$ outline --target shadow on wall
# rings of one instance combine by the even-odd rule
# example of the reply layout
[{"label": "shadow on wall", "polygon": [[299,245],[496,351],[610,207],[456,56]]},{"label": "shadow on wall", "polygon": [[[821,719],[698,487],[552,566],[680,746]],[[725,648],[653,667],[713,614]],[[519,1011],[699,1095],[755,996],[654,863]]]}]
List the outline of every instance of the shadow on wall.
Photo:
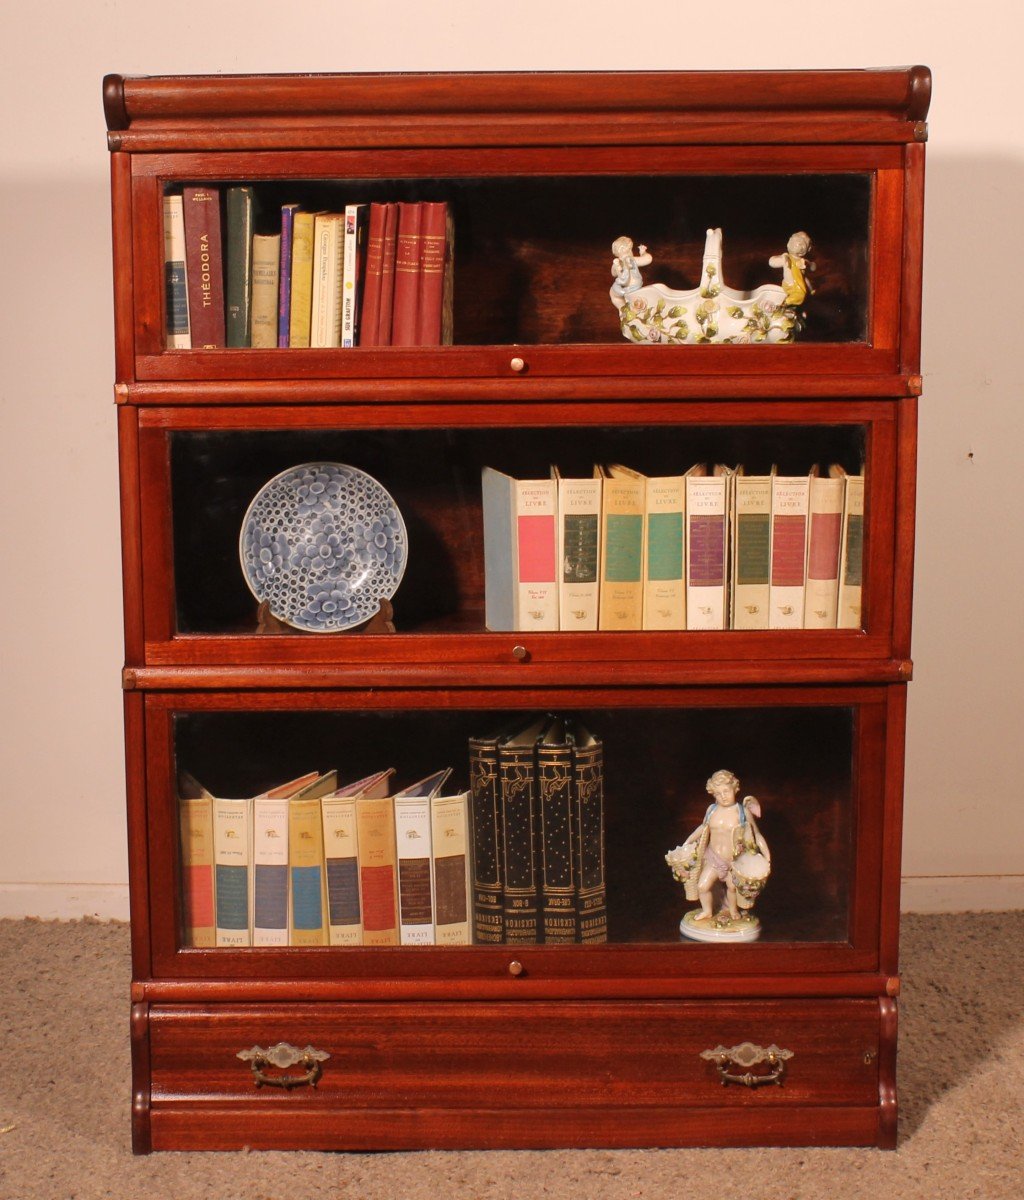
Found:
[{"label": "shadow on wall", "polygon": [[[1024,440],[1024,366],[1010,293],[1024,274],[1024,242],[1020,234],[1020,197],[1024,192],[1024,159],[946,154],[933,145],[926,169],[923,363],[925,388],[921,403],[914,631],[915,681],[909,693],[904,872],[908,875],[1020,874],[1016,847],[1024,836],[1024,806],[1015,803],[1011,788],[994,788],[986,826],[976,820],[979,772],[1006,782],[1024,777],[1024,740],[1019,737],[1017,716],[1024,701],[1024,676],[1007,668],[1007,648],[1019,642],[1019,607],[999,601],[1024,591],[1024,531],[1007,515],[1019,512],[1019,453]],[[994,843],[988,830],[1002,830]]]}]

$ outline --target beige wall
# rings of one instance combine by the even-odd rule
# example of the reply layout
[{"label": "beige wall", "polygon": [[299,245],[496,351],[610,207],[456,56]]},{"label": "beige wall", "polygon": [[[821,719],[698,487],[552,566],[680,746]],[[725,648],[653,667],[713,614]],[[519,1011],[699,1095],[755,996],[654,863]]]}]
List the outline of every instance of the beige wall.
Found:
[{"label": "beige wall", "polygon": [[0,806],[0,914],[125,914],[126,866],[118,667],[121,655],[106,152],[99,88],[104,72],[140,73],[432,69],[828,67],[928,63],[935,73],[927,207],[924,347],[926,395],[922,404],[915,654],[918,675],[911,689],[905,851],[906,903],[918,907],[1024,906],[1024,807],[1014,792],[1024,777],[1018,612],[1010,597],[1024,594],[1022,537],[1015,481],[1022,439],[1021,361],[1014,295],[1022,276],[1020,223],[1024,149],[1018,92],[1019,35],[1012,0],[971,5],[863,0],[835,17],[829,4],[798,22],[783,7],[732,0],[716,23],[712,6],[625,6],[604,0],[564,4],[533,0],[501,5],[436,0],[285,5],[257,0],[223,4],[74,3],[42,0],[4,14],[2,221],[4,250],[1,483],[3,757]]}]

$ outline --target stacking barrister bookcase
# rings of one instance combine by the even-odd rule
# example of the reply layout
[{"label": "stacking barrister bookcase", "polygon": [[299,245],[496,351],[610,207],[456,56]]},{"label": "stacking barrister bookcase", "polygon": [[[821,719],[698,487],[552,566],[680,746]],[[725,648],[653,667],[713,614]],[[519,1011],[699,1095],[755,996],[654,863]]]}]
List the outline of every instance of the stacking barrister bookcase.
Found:
[{"label": "stacking barrister bookcase", "polygon": [[[116,358],[126,637],[124,676],[132,926],[133,1129],[135,1150],[841,1144],[895,1145],[899,890],[906,689],[909,682],[927,70],[900,70],[685,73],[107,77],[104,92],[112,173]],[[191,867],[181,841],[182,779],[194,779],[218,797],[251,797],[303,773],[338,768],[341,783],[389,767],[399,787],[447,766],[468,787],[468,740],[548,711],[582,723],[603,745],[607,941],[574,945],[197,946],[185,912]],[[524,479],[590,475],[594,464],[621,463],[649,476],[676,476],[698,463],[795,476],[835,465],[864,480],[861,540],[847,551],[847,584],[861,589],[855,628],[487,630],[481,468]],[[171,349],[175,299],[165,268],[164,199],[190,189],[251,188],[259,223],[285,206],[341,212],[346,204],[445,202],[454,233],[451,345]],[[240,530],[252,497],[279,472],[310,462],[348,463],[383,484],[405,519],[409,556],[390,619],[337,632],[295,629],[268,618],[246,586],[238,555]],[[610,298],[612,242],[626,235],[655,257],[642,276],[679,292],[701,282],[707,229],[721,228],[725,282],[743,290],[783,278],[768,261],[805,229],[815,267],[793,338],[716,342],[712,307],[698,319],[706,344],[677,344],[649,329],[641,346]],[[748,944],[707,944],[679,937],[686,901],[664,858],[704,817],[707,777],[724,767],[758,798],[773,871],[757,907],[763,933]]]}]

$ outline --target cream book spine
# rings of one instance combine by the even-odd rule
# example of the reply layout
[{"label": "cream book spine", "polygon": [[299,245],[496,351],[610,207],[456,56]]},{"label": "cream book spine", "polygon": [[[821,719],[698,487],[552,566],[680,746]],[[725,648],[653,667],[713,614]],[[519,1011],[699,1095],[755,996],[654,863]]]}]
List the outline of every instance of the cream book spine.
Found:
[{"label": "cream book spine", "polygon": [[686,598],[684,557],[685,475],[647,477],[645,493],[645,553],[643,629],[648,630],[683,630],[686,626]]},{"label": "cream book spine", "polygon": [[185,939],[186,946],[208,948],[216,946],[216,926],[214,888],[213,798],[208,794],[180,799],[179,803]]},{"label": "cream book spine", "polygon": [[358,873],[358,841],[355,796],[322,798],[321,805],[328,900],[329,944],[333,946],[362,946],[363,930],[359,898]]},{"label": "cream book spine", "polygon": [[808,629],[835,629],[837,624],[839,585],[839,565],[842,534],[842,518],[845,494],[845,478],[836,474],[821,475],[816,472],[811,477],[809,500],[809,518],[804,627]]},{"label": "cream book spine", "polygon": [[466,945],[471,943],[471,917],[469,899],[471,892],[469,825],[470,792],[466,791],[454,795],[436,796],[431,799],[431,836],[433,860],[432,874],[434,898],[435,945]]},{"label": "cream book spine", "polygon": [[363,797],[378,798],[388,796],[388,785],[395,769],[388,768],[361,779],[323,797],[321,802],[325,863],[329,944],[343,946],[362,945],[363,927],[359,893],[357,799]]},{"label": "cream book spine", "polygon": [[254,234],[252,246],[252,268],[250,344],[252,348],[277,348],[278,333],[281,234]]},{"label": "cream book spine", "polygon": [[864,504],[865,482],[863,475],[846,476],[842,543],[840,559],[841,567],[837,627],[842,628],[863,629],[862,608],[863,557],[864,535]]},{"label": "cream book spine", "polygon": [[600,572],[601,478],[566,478],[553,467],[552,472],[557,488],[557,502],[559,625],[561,630],[591,631],[598,629],[598,615]]},{"label": "cream book spine", "polygon": [[289,799],[289,893],[290,897],[289,942],[291,946],[319,946],[328,944],[326,913],[326,895],[322,819],[319,797]]},{"label": "cream book spine", "polygon": [[252,838],[252,799],[215,799],[213,808],[216,915],[216,946],[221,947],[246,947],[251,944],[250,931]]},{"label": "cream book spine", "polygon": [[313,274],[314,233],[316,213],[298,211],[293,218],[289,331],[289,348],[306,348],[310,346]]},{"label": "cream book spine", "polygon": [[342,292],[344,233],[344,214],[316,214],[314,232],[310,347],[327,348],[340,346],[342,311]]},{"label": "cream book spine", "polygon": [[398,796],[394,797],[395,842],[397,858],[400,944],[404,946],[433,945],[435,941],[433,902],[430,795]]},{"label": "cream book spine", "polygon": [[809,476],[777,476],[773,477],[769,611],[769,629],[799,629],[803,627],[805,598],[808,512],[810,480]]},{"label": "cream book spine", "polygon": [[168,349],[191,349],[191,343],[185,258],[185,239],[183,199],[181,195],[170,195],[163,198],[164,265],[165,271],[165,301],[169,310],[166,314],[166,344]]},{"label": "cream book spine", "polygon": [[639,473],[617,465],[597,469],[602,477],[602,510],[600,555],[601,577],[599,604],[599,628],[603,630],[640,630],[643,623],[644,517],[646,478]]},{"label": "cream book spine", "polygon": [[556,562],[557,545],[556,526],[557,493],[554,479],[540,480],[517,480],[514,489],[518,572],[516,604],[519,630],[557,631],[559,627],[559,605]]},{"label": "cream book spine", "polygon": [[738,472],[734,478],[731,511],[731,627],[738,630],[762,630],[768,628],[772,476],[747,476]]},{"label": "cream book spine", "polygon": [[399,946],[394,805],[391,797],[375,798],[359,798],[357,805],[357,828],[358,832],[360,904],[363,921],[363,945],[369,947]]},{"label": "cream book spine", "polygon": [[289,935],[288,912],[288,801],[284,799],[271,799],[260,796],[253,800],[253,913],[252,946],[287,946]]},{"label": "cream book spine", "polygon": [[686,473],[686,628],[690,630],[722,630],[726,628],[727,607],[726,603],[728,476],[720,474],[706,474],[703,467]]}]

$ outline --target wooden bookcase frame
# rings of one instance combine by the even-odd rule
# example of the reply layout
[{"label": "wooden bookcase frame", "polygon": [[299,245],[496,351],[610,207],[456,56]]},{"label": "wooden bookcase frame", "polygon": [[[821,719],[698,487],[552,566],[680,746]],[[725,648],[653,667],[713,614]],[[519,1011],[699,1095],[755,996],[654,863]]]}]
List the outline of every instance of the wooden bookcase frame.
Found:
[{"label": "wooden bookcase frame", "polygon": [[[125,708],[132,921],[133,1136],[135,1149],[745,1144],[895,1144],[899,886],[906,685],[909,681],[924,164],[930,73],[917,68],[879,71],[107,78],[103,87],[112,167],[115,333],[125,608]],[[173,714],[463,711],[652,708],[664,714],[738,707],[773,709],[848,707],[853,714],[847,937],[828,942],[770,942],[733,948],[657,943],[410,950],[196,950],[180,945]],[[312,637],[176,630],[172,437],[373,430],[394,437],[436,430],[541,430],[767,428],[861,426],[867,466],[864,632],[495,635],[477,627],[371,636]],[[165,351],[160,198],[167,183],[346,180],[577,179],[582,177],[821,176],[846,174],[870,177],[865,341],[769,347],[637,348],[619,340],[611,307],[607,341],[458,345],[427,349]],[[724,1087],[697,1049],[731,1041],[792,1043],[795,1055],[780,1088]],[[277,1040],[331,1048],[318,1088],[258,1089],[236,1050]],[[607,241],[626,230],[628,213],[611,216]]]}]

